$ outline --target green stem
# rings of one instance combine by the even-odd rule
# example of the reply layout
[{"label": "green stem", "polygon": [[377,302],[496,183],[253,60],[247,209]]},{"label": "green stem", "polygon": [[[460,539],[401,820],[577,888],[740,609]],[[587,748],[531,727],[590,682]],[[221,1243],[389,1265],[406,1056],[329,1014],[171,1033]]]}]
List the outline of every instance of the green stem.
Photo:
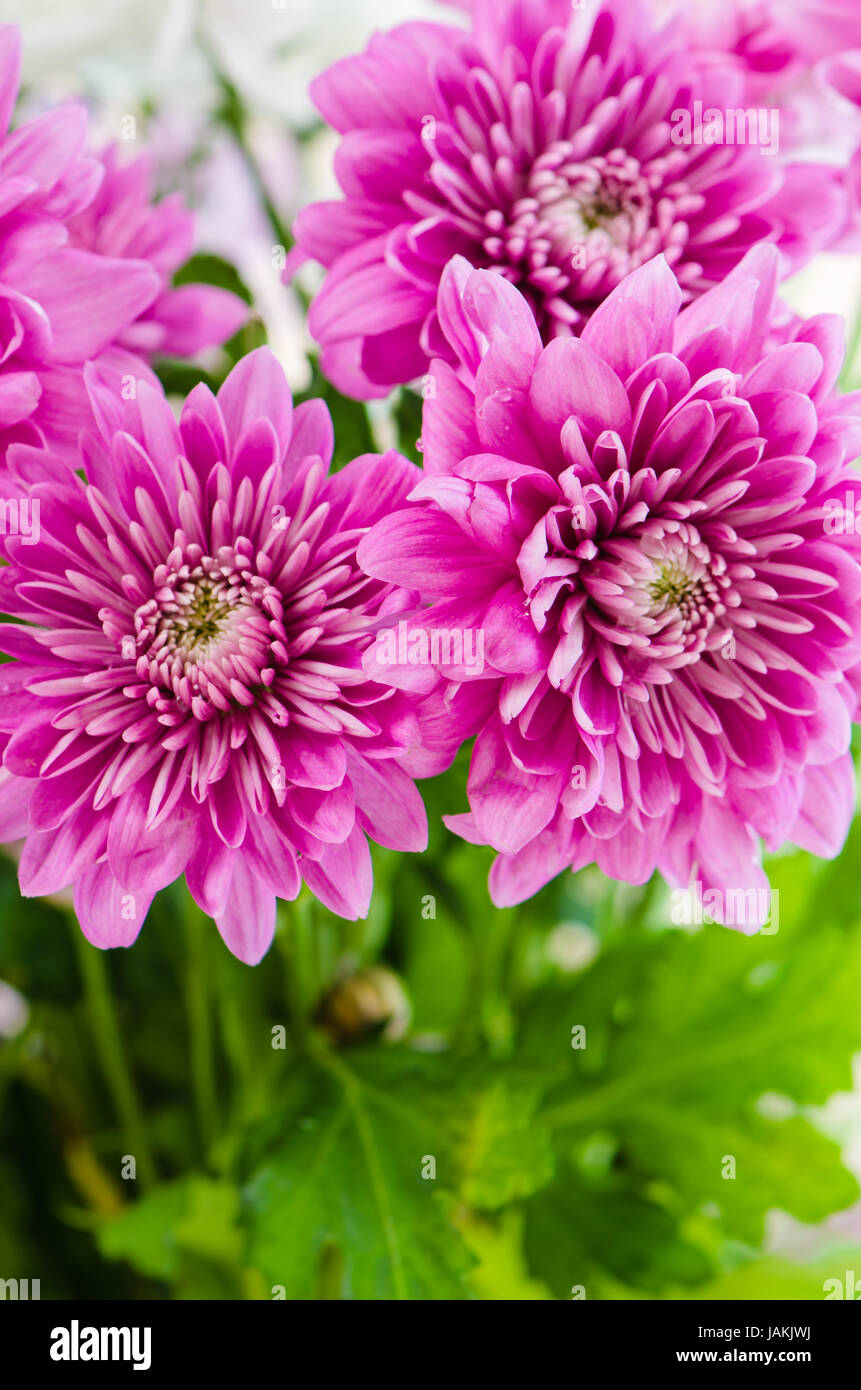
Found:
[{"label": "green stem", "polygon": [[247,1011],[243,1010],[242,1001],[236,998],[228,966],[219,971],[220,977],[217,988],[217,1003],[219,1031],[232,1070],[233,1088],[233,1109],[241,1124],[253,1113],[262,1082],[260,1072],[255,1066],[247,1034]]},{"label": "green stem", "polygon": [[651,908],[657,896],[661,882],[656,873],[654,874],[643,887],[640,899],[629,916],[626,927],[642,927],[645,923]]},{"label": "green stem", "polygon": [[215,1108],[215,1085],[213,1061],[212,1027],[207,982],[204,923],[202,915],[188,894],[184,912],[187,946],[185,993],[188,1022],[192,1084],[199,1135],[205,1155],[212,1140]]},{"label": "green stem", "polygon": [[294,242],[283,222],[270,196],[263,177],[246,135],[246,114],[238,91],[221,66],[213,47],[202,35],[198,35],[198,44],[205,55],[213,75],[221,90],[222,95],[221,118],[233,136],[245,163],[246,168],[278,244],[289,250]]},{"label": "green stem", "polygon": [[146,1186],[156,1181],[156,1169],[147,1139],[141,1110],[127,1058],[102,951],[90,944],[83,935],[77,922],[73,921],[72,926],[95,1049],[117,1114],[128,1137],[128,1144],[136,1159],[142,1185]]},{"label": "green stem", "polygon": [[317,1002],[319,974],[310,899],[304,893],[289,906],[280,901],[278,908],[283,925],[279,925],[276,940],[284,961],[285,992],[290,1015],[290,1024],[297,1046],[303,1050],[308,1037],[310,1016]]}]

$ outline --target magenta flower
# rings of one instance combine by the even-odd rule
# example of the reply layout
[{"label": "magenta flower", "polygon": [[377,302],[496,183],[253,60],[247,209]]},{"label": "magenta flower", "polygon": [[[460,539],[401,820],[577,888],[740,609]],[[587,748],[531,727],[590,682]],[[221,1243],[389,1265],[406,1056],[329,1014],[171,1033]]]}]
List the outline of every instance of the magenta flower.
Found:
[{"label": "magenta flower", "polygon": [[[560,871],[594,862],[611,877],[641,884],[658,868],[674,886],[765,893],[759,838],[772,850],[787,840],[823,856],[836,854],[848,827],[855,797],[848,736],[857,701],[861,649],[860,481],[849,465],[861,449],[861,393],[841,398],[833,392],[843,353],[842,321],[824,315],[787,330],[783,345],[766,348],[778,274],[778,251],[767,246],[751,251],[724,283],[682,311],[683,291],[662,256],[627,277],[591,319],[580,338],[542,344],[526,301],[503,279],[456,260],[444,275],[438,312],[457,367],[436,361],[423,426],[426,476],[412,494],[413,504],[380,521],[359,547],[359,562],[372,576],[421,589],[429,606],[408,624],[404,660],[388,674],[405,688],[429,688],[427,669],[410,664],[415,633],[445,634],[449,655],[438,641],[436,669],[459,694],[459,734],[478,733],[468,783],[470,812],[448,822],[465,838],[497,849],[490,890],[499,906],[523,901]],[[466,644],[465,633],[481,634],[483,661],[468,661]]]},{"label": "magenta flower", "polygon": [[91,364],[84,373],[98,430],[81,439],[85,483],[59,459],[22,443],[11,447],[0,486],[8,509],[16,498],[19,535],[5,537],[0,606],[20,623],[0,625],[0,649],[17,659],[0,667],[2,744],[0,839],[26,838],[20,861],[20,887],[25,896],[49,894],[71,884],[78,918],[87,937],[102,948],[134,941],[155,892],[184,873],[193,898],[214,920],[231,951],[248,963],[259,961],[273,937],[276,897],[294,899],[303,880],[332,911],[352,919],[367,912],[372,883],[367,834],[392,849],[419,850],[427,839],[423,804],[406,768],[431,773],[451,755],[420,748],[420,706],[362,671],[362,655],[398,594],[358,571],[357,540],[372,523],[400,504],[420,473],[397,455],[360,458],[329,478],[333,431],[326,407],[316,400],[293,409],[283,373],[268,348],[242,359],[217,396],[201,385],[188,397],[178,426],[164,397],[141,381],[135,399],[124,401],[116,373]]},{"label": "magenta flower", "polygon": [[153,203],[151,162],[144,156],[123,165],[114,146],[101,155],[104,174],[96,196],[87,208],[67,221],[72,244],[106,257],[146,261],[160,274],[159,294],[117,338],[118,345],[147,357],[156,352],[183,358],[229,339],[247,319],[248,307],[234,294],[214,286],[193,283],[172,289],[172,277],[190,258],[194,250],[194,220],[178,194]]},{"label": "magenta flower", "polygon": [[183,354],[232,334],[248,313],[244,304],[221,291],[198,286],[170,292],[167,278],[190,250],[191,221],[172,201],[151,207],[146,170],[140,163],[119,171],[111,154],[102,162],[86,155],[87,117],[83,107],[69,106],[50,111],[13,131],[8,130],[19,84],[20,38],[14,26],[0,26],[0,450],[16,441],[45,445],[67,457],[73,455],[79,432],[90,423],[81,370],[88,359],[100,359],[132,376],[147,374],[141,355],[158,349]]},{"label": "magenta flower", "polygon": [[315,204],[301,212],[295,227],[300,253],[320,261],[329,271],[310,312],[309,327],[322,346],[322,368],[342,391],[368,399],[423,374],[429,359],[450,354],[436,317],[436,299],[442,269],[454,253],[502,274],[526,295],[544,341],[579,333],[590,315],[626,274],[662,252],[675,272],[686,303],[720,282],[752,245],[769,239],[781,247],[785,271],[803,264],[813,251],[836,240],[846,226],[846,191],[834,170],[818,164],[788,165],[774,157],[779,125],[758,145],[737,143],[700,141],[703,113],[744,107],[749,70],[736,53],[697,49],[698,35],[684,16],[660,25],[646,0],[610,0],[575,10],[568,0],[474,0],[469,33],[449,25],[410,24],[373,38],[365,54],[339,62],[312,85],[320,113],[343,137],[335,162],[344,201]]}]

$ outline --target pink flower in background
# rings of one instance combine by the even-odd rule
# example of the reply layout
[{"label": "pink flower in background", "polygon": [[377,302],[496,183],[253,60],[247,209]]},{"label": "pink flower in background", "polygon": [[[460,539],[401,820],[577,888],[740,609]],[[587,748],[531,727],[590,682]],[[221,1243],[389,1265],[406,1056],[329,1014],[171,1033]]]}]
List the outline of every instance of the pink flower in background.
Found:
[{"label": "pink flower in background", "polygon": [[178,194],[153,203],[151,162],[144,156],[123,165],[114,146],[101,155],[104,175],[94,200],[67,222],[72,244],[106,257],[145,261],[161,276],[158,296],[117,338],[118,345],[145,356],[155,353],[183,357],[228,340],[242,325],[248,317],[248,308],[237,296],[221,288],[197,283],[171,288],[172,276],[190,259],[194,250],[194,220]]},{"label": "pink flower in background", "polygon": [[690,7],[691,23],[704,44],[734,52],[748,69],[753,81],[769,87],[795,73],[801,72],[823,58],[856,46],[861,38],[861,27],[856,0],[700,0]]},{"label": "pink flower in background", "polygon": [[0,571],[0,606],[21,624],[0,625],[0,649],[18,659],[0,667],[3,758],[0,839],[27,838],[19,866],[22,893],[44,896],[72,883],[77,916],[89,940],[102,947],[133,943],[155,892],[185,873],[191,894],[216,923],[230,950],[247,963],[261,959],[273,935],[276,897],[295,899],[303,879],[329,909],[351,919],[366,913],[373,883],[366,833],[393,849],[420,850],[427,840],[423,803],[406,769],[435,772],[452,756],[421,747],[420,705],[363,673],[362,655],[398,594],[358,570],[355,545],[368,527],[401,503],[420,472],[397,455],[361,457],[329,478],[333,428],[325,406],[316,400],[293,409],[283,372],[268,349],[259,349],[236,366],[216,398],[201,384],[188,397],[178,426],[164,397],[142,381],[133,400],[123,401],[118,376],[100,365],[87,366],[85,377],[98,430],[82,437],[83,482],[60,460],[22,443],[11,447],[0,488],[39,522],[2,541],[8,566]]},{"label": "pink flower in background", "polygon": [[[455,363],[434,362],[423,427],[425,474],[408,507],[379,522],[359,547],[359,562],[372,576],[420,589],[430,607],[411,618],[410,630],[484,633],[484,669],[441,656],[436,671],[458,695],[459,734],[478,733],[468,781],[470,812],[448,821],[465,838],[497,849],[490,890],[498,906],[523,901],[564,868],[595,862],[611,877],[642,884],[658,868],[673,885],[766,892],[759,838],[772,850],[788,840],[824,857],[837,854],[851,819],[855,788],[848,741],[859,688],[861,572],[861,484],[849,465],[861,449],[861,393],[840,398],[833,390],[844,352],[842,320],[822,315],[785,331],[786,343],[767,348],[779,268],[775,247],[754,248],[724,283],[682,311],[683,290],[661,256],[623,280],[577,338],[543,346],[526,301],[502,278],[455,260],[444,275],[438,311]],[[438,676],[407,662],[388,674],[405,689],[429,690]]]},{"label": "pink flower in background", "polygon": [[[843,126],[851,130],[854,147],[847,174],[847,183],[849,191],[854,229],[856,233],[861,233],[861,46],[846,52],[824,59],[816,71],[820,82],[827,92],[834,94],[839,104],[837,117]],[[861,45],[861,21],[857,26],[856,42]],[[857,239],[852,249],[859,250]]]},{"label": "pink flower in background", "polygon": [[295,230],[301,254],[322,262],[329,272],[310,312],[310,329],[322,347],[322,368],[343,392],[370,399],[422,374],[429,359],[451,353],[437,319],[436,296],[443,267],[456,252],[518,285],[536,317],[543,340],[579,334],[590,315],[625,275],[661,252],[674,270],[686,302],[719,283],[752,245],[768,239],[781,247],[784,271],[801,266],[815,250],[834,242],[847,226],[846,192],[838,172],[819,163],[788,164],[752,144],[686,142],[675,112],[743,107],[749,72],[735,52],[705,49],[684,14],[661,22],[645,0],[612,0],[575,10],[568,0],[474,0],[470,32],[446,25],[407,25],[373,38],[363,55],[340,61],[315,81],[311,90],[321,114],[343,137],[335,161],[344,201],[314,204],[300,213]]},{"label": "pink flower in background", "polygon": [[67,457],[73,452],[78,435],[91,419],[82,380],[82,364],[97,357],[133,375],[147,373],[140,354],[158,350],[186,353],[230,335],[248,313],[244,305],[219,291],[196,287],[170,292],[167,278],[189,248],[190,220],[173,204],[148,206],[147,176],[141,164],[119,172],[111,155],[105,163],[86,155],[87,117],[83,107],[69,106],[50,111],[11,132],[9,126],[18,90],[20,45],[17,29],[4,25],[0,29],[0,448],[17,441],[46,444]]},{"label": "pink flower in background", "polygon": [[[706,0],[690,8],[690,22],[704,51],[723,49],[734,53],[745,76],[745,102],[781,108],[781,149],[807,159],[820,158],[839,167],[841,177],[846,177],[851,200],[857,192],[857,172],[846,170],[861,139],[861,113],[850,106],[859,85],[855,74],[861,49],[861,13],[855,0],[728,0]],[[858,251],[857,238],[840,240],[836,250]]]}]

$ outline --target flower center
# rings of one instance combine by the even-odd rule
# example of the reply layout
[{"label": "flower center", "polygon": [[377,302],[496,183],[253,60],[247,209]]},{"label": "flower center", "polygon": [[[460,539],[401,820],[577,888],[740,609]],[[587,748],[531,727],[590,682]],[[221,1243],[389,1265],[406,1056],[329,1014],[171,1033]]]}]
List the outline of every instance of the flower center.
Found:
[{"label": "flower center", "polygon": [[690,607],[691,599],[702,595],[702,584],[690,575],[676,562],[671,562],[662,566],[657,576],[648,586],[650,593],[661,607],[673,606],[679,608]]},{"label": "flower center", "polygon": [[189,578],[176,586],[172,600],[162,610],[160,625],[168,634],[169,645],[195,661],[205,658],[213,652],[217,640],[235,611],[228,600],[224,583],[211,579],[203,566],[198,566]]},{"label": "flower center", "polygon": [[648,182],[643,176],[636,160],[630,159],[615,167],[601,158],[582,163],[570,162],[556,169],[540,160],[532,174],[531,192],[538,205],[538,219],[544,232],[550,232],[556,252],[571,259],[572,267],[577,269],[575,253],[579,246],[592,252],[627,246],[647,230],[652,210],[652,201]]},{"label": "flower center", "polygon": [[672,181],[684,158],[677,151],[644,164],[621,149],[586,159],[576,157],[570,141],[559,141],[549,147],[533,164],[522,193],[507,213],[494,210],[485,215],[486,233],[484,247],[492,267],[515,280],[533,302],[544,332],[574,332],[591,311],[628,273],[663,250],[672,263],[680,256],[685,234],[674,213],[675,202],[684,190]]},{"label": "flower center", "polygon": [[719,644],[724,628],[719,622],[736,603],[724,558],[710,549],[693,526],[683,523],[676,529],[664,530],[658,525],[640,537],[636,559],[630,565],[631,584],[625,594],[626,604],[616,615],[616,621],[647,638],[652,656],[665,659],[672,666],[696,659],[703,651]]},{"label": "flower center", "polygon": [[240,540],[233,546],[221,547],[215,556],[205,555],[198,544],[175,550],[154,574],[154,596],[134,612],[134,636],[138,675],[151,684],[152,704],[167,699],[166,708],[180,709],[203,721],[235,705],[251,705],[274,682],[277,669],[287,664],[287,649],[281,595],[265,578],[269,563],[266,556],[252,554],[250,543]]}]

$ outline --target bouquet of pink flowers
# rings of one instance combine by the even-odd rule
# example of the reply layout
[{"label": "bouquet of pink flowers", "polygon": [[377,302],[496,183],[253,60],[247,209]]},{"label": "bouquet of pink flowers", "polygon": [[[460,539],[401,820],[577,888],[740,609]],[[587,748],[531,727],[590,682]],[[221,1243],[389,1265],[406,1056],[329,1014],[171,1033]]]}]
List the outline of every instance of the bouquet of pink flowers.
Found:
[{"label": "bouquet of pink flowers", "polygon": [[[473,737],[467,813],[446,817],[452,832],[497,851],[490,892],[497,905],[524,901],[561,871],[596,862],[606,876],[642,884],[658,869],[674,888],[768,890],[760,853],[789,841],[827,857],[840,851],[855,806],[849,735],[861,688],[861,549],[853,522],[861,395],[839,392],[845,330],[833,314],[800,319],[780,300],[780,281],[819,252],[858,245],[858,150],[827,163],[806,149],[799,95],[814,74],[842,115],[861,100],[861,67],[846,50],[852,7],[799,4],[792,26],[768,6],[668,13],[641,0],[572,7],[567,0],[474,0],[465,22],[405,23],[315,79],[311,96],[340,139],[334,166],[344,197],[300,210],[284,279],[311,258],[326,268],[308,315],[323,373],[344,394],[366,399],[420,383],[422,471],[394,450],[358,458],[332,475],[333,424],[322,400],[294,407],[280,367],[265,351],[242,359],[217,393],[196,386],[177,424],[150,362],[226,340],[248,313],[227,289],[171,282],[191,250],[191,218],[174,198],[153,204],[146,164],[88,150],[85,112],[70,106],[7,130],[0,153],[0,265],[7,315],[0,387],[1,491],[8,521],[2,541],[5,632],[2,835],[22,841],[20,890],[39,895],[71,887],[82,929],[99,946],[133,942],[154,894],[184,872],[192,894],[242,960],[257,961],[272,940],[275,898],[294,899],[303,881],[336,914],[365,915],[373,888],[366,836],[398,850],[421,850],[427,825],[415,779],[440,772]],[[17,92],[18,37],[2,31],[5,122]],[[394,622],[409,645],[393,659],[379,639]]]}]

